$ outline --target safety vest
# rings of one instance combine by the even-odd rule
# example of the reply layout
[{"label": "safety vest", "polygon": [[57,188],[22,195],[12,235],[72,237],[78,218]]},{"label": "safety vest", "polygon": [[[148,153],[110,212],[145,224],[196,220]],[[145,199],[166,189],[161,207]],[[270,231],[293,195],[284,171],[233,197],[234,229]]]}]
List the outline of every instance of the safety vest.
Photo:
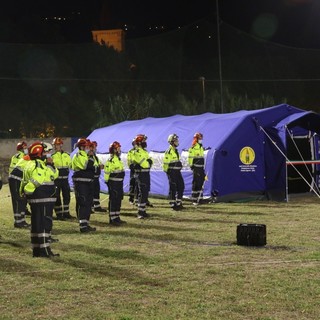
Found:
[{"label": "safety vest", "polygon": [[93,156],[88,156],[86,152],[82,150],[79,150],[73,157],[72,159],[71,166],[74,171],[73,177],[73,181],[84,182],[90,182],[93,180],[94,176],[94,160]]},{"label": "safety vest", "polygon": [[[36,196],[41,199],[46,198],[44,199],[54,196],[55,192],[55,188],[54,181],[58,176],[58,170],[51,166],[46,164],[43,160],[38,159],[36,160],[30,160],[25,167],[23,173],[23,179],[20,188],[20,193],[24,193],[28,196],[32,196],[36,189],[40,188],[44,190],[41,193],[41,197]],[[37,202],[34,198],[30,203]],[[44,202],[46,201],[37,201],[39,202]]]},{"label": "safety vest", "polygon": [[195,145],[189,148],[188,153],[188,162],[189,166],[193,166],[196,168],[203,168],[204,166],[204,149],[201,144],[197,143]]},{"label": "safety vest", "polygon": [[58,179],[68,179],[69,171],[69,170],[71,167],[71,158],[69,154],[69,153],[62,151],[57,151],[52,154],[52,157],[55,167],[58,169],[59,173]]},{"label": "safety vest", "polygon": [[133,165],[133,161],[134,153],[136,149],[134,148],[133,148],[129,150],[127,154],[127,164],[129,168],[132,163]]},{"label": "safety vest", "polygon": [[14,155],[12,156],[9,168],[9,175],[15,167],[19,161],[21,159],[22,159],[25,154],[23,153],[25,152],[19,151]]},{"label": "safety vest", "polygon": [[93,155],[94,161],[94,176],[95,178],[99,178],[101,173],[101,167],[99,167],[103,164],[102,163],[99,158],[96,154]]},{"label": "safety vest", "polygon": [[151,165],[150,162],[152,163],[152,159],[151,158],[146,150],[139,146],[134,151],[132,157],[132,161],[135,167],[135,172],[149,172],[150,170]]},{"label": "safety vest", "polygon": [[106,182],[111,181],[123,181],[125,174],[123,162],[121,160],[117,155],[111,155],[109,159],[107,161],[105,165],[104,172],[105,172],[104,177],[104,178]]},{"label": "safety vest", "polygon": [[166,172],[168,172],[168,170],[181,170],[182,168],[182,163],[181,163],[179,154],[178,150],[171,145],[170,145],[168,149],[166,151],[164,156],[163,169]]},{"label": "safety vest", "polygon": [[26,165],[27,165],[30,160],[29,156],[25,155],[27,156],[25,156],[19,160],[9,175],[9,179],[10,178],[22,181],[23,176],[23,172]]}]

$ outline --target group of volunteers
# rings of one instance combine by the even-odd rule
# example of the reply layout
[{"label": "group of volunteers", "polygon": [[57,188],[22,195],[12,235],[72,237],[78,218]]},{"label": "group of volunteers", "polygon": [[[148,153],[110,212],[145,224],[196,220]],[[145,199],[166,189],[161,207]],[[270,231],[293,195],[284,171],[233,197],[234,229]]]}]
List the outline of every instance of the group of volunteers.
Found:
[{"label": "group of volunteers", "polygon": [[[97,142],[84,138],[79,138],[75,146],[78,150],[71,159],[70,153],[63,151],[63,139],[57,136],[51,143],[45,142],[35,142],[28,146],[24,141],[17,143],[17,153],[12,156],[9,171],[9,186],[11,195],[14,218],[14,228],[30,228],[25,219],[26,215],[31,215],[31,242],[34,257],[51,257],[60,255],[52,252],[50,244],[59,240],[51,236],[53,224],[53,211],[57,220],[64,220],[73,219],[70,213],[70,195],[69,174],[71,168],[76,207],[76,213],[81,233],[95,232],[96,228],[90,225],[91,212],[108,212],[100,205],[100,184],[99,180],[102,170],[104,170],[104,179],[108,189],[109,199],[108,208],[110,225],[118,226],[127,223],[120,218],[121,205],[124,193],[123,184],[125,173],[124,163],[121,159],[121,144],[117,141],[111,143],[109,149],[109,159],[103,164],[97,155]],[[127,163],[130,170],[129,202],[137,205],[137,218],[142,219],[148,218],[147,206],[152,207],[148,199],[150,188],[150,172],[153,162],[147,150],[147,136],[139,133],[132,141],[132,148],[127,154]],[[170,134],[168,138],[169,147],[164,154],[163,169],[168,178],[170,206],[175,210],[183,210],[182,199],[184,191],[184,181],[181,173],[182,165],[177,147],[179,146],[179,137],[175,134]],[[202,145],[203,134],[195,133],[191,146],[188,151],[188,163],[193,172],[192,193],[193,204],[198,204],[202,198],[203,185],[205,180],[204,161],[204,149]],[[29,204],[31,213],[27,210]]]}]

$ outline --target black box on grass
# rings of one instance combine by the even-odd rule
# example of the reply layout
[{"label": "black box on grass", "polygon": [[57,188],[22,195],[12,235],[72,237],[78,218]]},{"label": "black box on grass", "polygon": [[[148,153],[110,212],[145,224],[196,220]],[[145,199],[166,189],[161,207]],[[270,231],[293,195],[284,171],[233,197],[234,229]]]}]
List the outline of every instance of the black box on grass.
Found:
[{"label": "black box on grass", "polygon": [[262,224],[239,224],[237,227],[237,245],[250,246],[262,246],[266,245],[266,225]]}]

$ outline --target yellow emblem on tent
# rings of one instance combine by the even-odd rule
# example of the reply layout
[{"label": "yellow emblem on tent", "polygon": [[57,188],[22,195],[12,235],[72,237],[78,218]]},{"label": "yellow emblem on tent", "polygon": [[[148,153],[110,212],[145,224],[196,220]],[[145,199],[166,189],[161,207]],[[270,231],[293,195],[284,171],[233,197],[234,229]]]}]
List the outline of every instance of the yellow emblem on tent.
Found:
[{"label": "yellow emblem on tent", "polygon": [[249,165],[254,162],[255,158],[255,154],[254,150],[250,147],[246,146],[247,147],[242,148],[239,155],[240,160],[243,164],[248,165]]}]

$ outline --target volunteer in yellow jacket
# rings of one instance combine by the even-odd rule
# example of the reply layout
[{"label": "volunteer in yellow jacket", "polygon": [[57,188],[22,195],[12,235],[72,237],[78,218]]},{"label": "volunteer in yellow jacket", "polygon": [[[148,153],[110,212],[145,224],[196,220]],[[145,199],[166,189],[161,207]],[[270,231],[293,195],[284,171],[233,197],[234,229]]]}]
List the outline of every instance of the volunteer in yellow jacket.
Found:
[{"label": "volunteer in yellow jacket", "polygon": [[25,217],[27,212],[27,203],[25,197],[20,197],[20,187],[23,174],[23,170],[29,159],[27,146],[26,142],[23,141],[18,143],[16,148],[18,152],[12,156],[10,165],[9,170],[9,179],[8,179],[11,197],[14,219],[14,228],[28,228],[31,226],[26,222]]},{"label": "volunteer in yellow jacket", "polygon": [[106,209],[101,207],[100,198],[100,180],[101,170],[105,168],[101,161],[97,155],[97,148],[98,144],[96,141],[92,141],[90,145],[90,149],[92,150],[94,159],[95,160],[94,165],[94,172],[93,193],[93,201],[92,208],[94,212],[101,212],[105,213],[107,211]]},{"label": "volunteer in yellow jacket", "polygon": [[121,204],[123,197],[123,180],[125,175],[124,166],[120,158],[121,150],[121,146],[119,142],[115,141],[110,145],[109,150],[110,157],[106,162],[104,170],[104,178],[109,190],[109,221],[110,225],[118,226],[126,222],[120,219]]},{"label": "volunteer in yellow jacket", "polygon": [[148,153],[146,149],[147,145],[146,140],[147,140],[147,136],[143,134],[138,134],[135,139],[136,148],[132,156],[132,160],[134,168],[134,175],[136,180],[136,184],[138,189],[138,218],[141,219],[148,218],[149,216],[146,211],[146,207],[148,199],[148,196],[150,188],[150,169],[153,163],[153,162]]},{"label": "volunteer in yellow jacket", "polygon": [[93,201],[93,190],[94,168],[94,161],[93,153],[90,149],[90,141],[85,138],[81,138],[77,140],[76,146],[80,150],[72,157],[72,168],[74,172],[72,177],[73,181],[76,201],[76,211],[79,222],[80,232],[84,233],[96,231],[96,228],[90,226],[89,224],[91,213],[91,208]]},{"label": "volunteer in yellow jacket", "polygon": [[58,220],[72,219],[73,218],[70,214],[70,187],[68,179],[69,175],[69,171],[71,167],[71,158],[68,152],[63,150],[63,140],[59,137],[54,138],[52,143],[54,147],[54,151],[52,157],[54,163],[59,172],[59,176],[55,181],[57,192],[57,200],[54,208],[57,219]]},{"label": "volunteer in yellow jacket", "polygon": [[167,174],[169,182],[169,194],[170,204],[173,210],[179,210],[183,209],[182,203],[182,199],[185,186],[183,178],[181,173],[182,165],[177,147],[179,146],[179,137],[175,134],[170,134],[168,137],[168,142],[170,145],[166,151],[164,156],[163,169]]},{"label": "volunteer in yellow jacket", "polygon": [[21,196],[26,196],[27,200],[31,207],[31,243],[34,257],[50,257],[59,255],[53,253],[50,246],[50,234],[46,226],[49,224],[48,219],[52,214],[56,200],[54,179],[58,177],[58,172],[52,163],[45,163],[46,157],[44,153],[44,145],[40,142],[35,142],[29,146],[29,153],[30,159],[24,169],[23,174],[23,178],[20,190]]},{"label": "volunteer in yellow jacket", "polygon": [[188,163],[190,167],[193,172],[192,191],[192,200],[194,205],[198,205],[202,201],[203,197],[203,192],[202,188],[204,184],[205,177],[204,164],[204,149],[202,145],[203,136],[200,132],[195,133],[193,138],[192,145],[188,151]]},{"label": "volunteer in yellow jacket", "polygon": [[137,191],[136,180],[134,176],[134,169],[133,156],[136,149],[135,139],[133,139],[132,144],[132,148],[128,151],[127,156],[127,164],[130,170],[129,187],[129,203],[133,205],[134,203],[135,205],[135,199],[137,202]]}]

